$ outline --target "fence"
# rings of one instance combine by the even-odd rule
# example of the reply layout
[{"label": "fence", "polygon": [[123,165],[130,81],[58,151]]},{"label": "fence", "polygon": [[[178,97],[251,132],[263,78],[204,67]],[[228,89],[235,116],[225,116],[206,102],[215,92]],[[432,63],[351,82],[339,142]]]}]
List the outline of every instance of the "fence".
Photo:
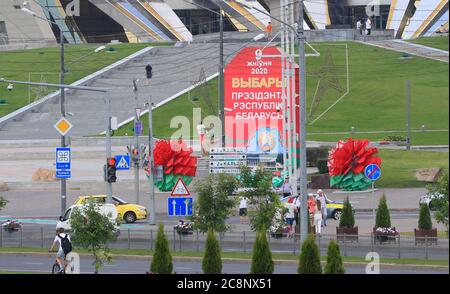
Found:
[{"label": "fence", "polygon": [[[443,238],[433,239],[423,238],[418,243],[414,236],[399,236],[391,237],[385,241],[380,240],[372,235],[340,235],[338,239],[336,235],[317,235],[316,241],[322,255],[327,255],[327,246],[331,240],[338,240],[342,256],[348,256],[365,258],[367,252],[377,252],[381,258],[391,258],[432,259],[449,260],[449,238]],[[21,229],[17,231],[11,232],[0,230],[0,247],[26,247],[49,248],[55,237],[54,229],[43,226],[36,226]],[[139,249],[154,250],[157,232],[156,228],[150,230],[132,229],[122,230],[116,240],[109,245],[112,249]],[[172,252],[203,252],[205,248],[206,235],[195,231],[191,234],[187,235],[178,234],[175,230],[165,231]],[[229,232],[216,234],[223,252],[234,252],[251,253],[256,236],[254,232],[246,231],[242,232]],[[284,236],[280,237],[268,233],[267,238],[273,253],[280,253],[298,255],[300,251],[300,239],[298,235],[288,238]]]}]

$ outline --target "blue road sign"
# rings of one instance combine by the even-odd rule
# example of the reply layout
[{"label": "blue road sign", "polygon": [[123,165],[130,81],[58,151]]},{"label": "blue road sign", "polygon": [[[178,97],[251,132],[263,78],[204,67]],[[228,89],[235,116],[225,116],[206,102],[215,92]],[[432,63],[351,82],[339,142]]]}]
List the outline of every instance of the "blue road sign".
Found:
[{"label": "blue road sign", "polygon": [[69,148],[56,148],[56,169],[59,170],[70,170],[71,166],[71,149]]},{"label": "blue road sign", "polygon": [[141,121],[136,121],[138,122],[135,122],[134,128],[134,132],[138,135],[142,135],[143,131],[143,126]]},{"label": "blue road sign", "polygon": [[167,200],[167,205],[168,216],[190,216],[192,215],[192,211],[193,199],[192,197],[168,197]]},{"label": "blue road sign", "polygon": [[364,171],[366,177],[373,181],[375,181],[380,178],[381,174],[381,170],[379,166],[376,164],[369,164],[371,165],[366,166]]},{"label": "blue road sign", "polygon": [[71,171],[69,170],[57,170],[56,173],[56,178],[60,178],[61,179],[66,178],[64,179],[71,178]]},{"label": "blue road sign", "polygon": [[128,155],[117,155],[115,156],[116,162],[116,170],[129,170],[130,168],[130,156]]}]

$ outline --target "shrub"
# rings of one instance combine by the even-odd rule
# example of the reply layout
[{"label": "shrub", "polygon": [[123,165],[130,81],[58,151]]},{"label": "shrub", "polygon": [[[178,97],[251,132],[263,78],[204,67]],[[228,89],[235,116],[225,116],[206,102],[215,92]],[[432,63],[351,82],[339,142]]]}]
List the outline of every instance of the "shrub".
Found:
[{"label": "shrub", "polygon": [[425,204],[422,204],[420,208],[420,212],[419,217],[418,226],[420,230],[431,230],[432,228],[432,224],[429,206]]},{"label": "shrub", "polygon": [[307,239],[303,243],[301,250],[301,253],[299,259],[299,263],[297,271],[300,274],[322,274],[322,270],[320,262],[320,254],[319,249],[315,242],[315,238],[313,235],[309,235]]},{"label": "shrub", "polygon": [[251,274],[272,274],[274,270],[274,263],[272,259],[272,256],[266,236],[265,231],[260,231],[257,233],[257,237],[253,247],[251,270]]},{"label": "shrub", "polygon": [[322,158],[328,158],[328,156],[329,148],[325,147],[317,147],[315,148],[307,148],[307,161],[308,166],[317,166],[317,161]]},{"label": "shrub", "polygon": [[382,197],[380,200],[377,211],[376,216],[376,227],[391,227],[390,213],[388,207],[387,208],[386,197],[384,193]]},{"label": "shrub", "polygon": [[333,240],[329,243],[327,254],[327,262],[324,271],[325,274],[344,274],[345,272],[345,268],[344,268],[340,251],[338,244]]},{"label": "shrub", "polygon": [[344,204],[342,212],[339,223],[339,227],[353,228],[355,223],[354,215],[353,214],[353,210],[350,202],[348,196],[344,202]]},{"label": "shrub", "polygon": [[164,233],[164,227],[161,222],[159,225],[153,258],[151,265],[151,272],[154,273],[164,274],[168,274],[172,273],[173,268],[172,257],[169,250],[169,246],[168,241]]},{"label": "shrub", "polygon": [[221,251],[218,241],[212,229],[208,230],[204,256],[202,263],[202,269],[204,274],[220,274],[222,270]]},{"label": "shrub", "polygon": [[327,158],[317,159],[317,167],[320,174],[327,174],[328,172],[328,168],[327,164],[328,160]]}]

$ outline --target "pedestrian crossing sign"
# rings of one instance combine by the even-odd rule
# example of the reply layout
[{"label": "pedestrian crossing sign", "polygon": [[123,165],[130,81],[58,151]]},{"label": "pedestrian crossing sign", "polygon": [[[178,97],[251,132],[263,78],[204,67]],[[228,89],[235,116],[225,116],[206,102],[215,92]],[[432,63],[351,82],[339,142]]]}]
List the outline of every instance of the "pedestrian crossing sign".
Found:
[{"label": "pedestrian crossing sign", "polygon": [[116,157],[115,155],[116,163],[116,170],[129,170],[130,168],[130,156],[128,155],[117,155]]}]

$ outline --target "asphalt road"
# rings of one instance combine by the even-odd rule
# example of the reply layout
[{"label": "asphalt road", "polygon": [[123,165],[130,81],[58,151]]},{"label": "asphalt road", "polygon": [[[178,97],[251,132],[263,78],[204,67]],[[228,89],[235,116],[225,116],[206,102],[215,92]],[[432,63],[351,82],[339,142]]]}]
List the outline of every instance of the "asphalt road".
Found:
[{"label": "asphalt road", "polygon": [[[0,271],[18,271],[50,273],[54,258],[45,256],[18,255],[0,254]],[[115,259],[112,264],[107,264],[99,273],[110,274],[144,274],[149,271],[150,265],[150,259]],[[404,268],[384,268],[380,265],[380,274],[449,274],[448,268],[444,269],[440,269],[420,268],[416,269]],[[201,260],[197,261],[174,261],[174,267],[173,271],[180,274],[192,274],[201,273]],[[221,272],[231,274],[248,274],[250,269],[250,264],[246,263],[230,262],[223,262],[223,268]],[[295,274],[297,271],[297,263],[291,263],[287,264],[275,264],[275,274]],[[93,273],[92,258],[82,257],[80,264],[80,273]],[[346,267],[346,274],[365,274],[365,265],[352,265]]]}]

